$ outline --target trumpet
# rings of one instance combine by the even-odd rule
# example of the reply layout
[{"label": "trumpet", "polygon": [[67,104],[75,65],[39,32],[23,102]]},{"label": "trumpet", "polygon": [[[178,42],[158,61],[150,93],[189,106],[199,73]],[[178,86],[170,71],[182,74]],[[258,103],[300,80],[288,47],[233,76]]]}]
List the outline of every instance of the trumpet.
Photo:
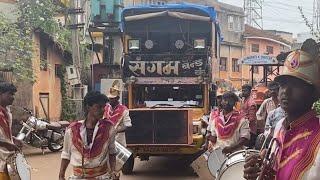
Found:
[{"label": "trumpet", "polygon": [[258,180],[270,180],[270,173],[273,173],[274,175],[274,171],[273,168],[275,165],[277,157],[280,151],[280,141],[275,138],[273,138],[270,142],[270,143],[267,150],[266,154],[262,162],[261,171],[260,176],[259,174]]}]

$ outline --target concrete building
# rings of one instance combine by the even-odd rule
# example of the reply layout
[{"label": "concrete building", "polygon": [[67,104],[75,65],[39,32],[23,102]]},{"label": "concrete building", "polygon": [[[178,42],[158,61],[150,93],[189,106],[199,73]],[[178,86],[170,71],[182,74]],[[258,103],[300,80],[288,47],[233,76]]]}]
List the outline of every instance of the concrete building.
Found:
[{"label": "concrete building", "polygon": [[274,30],[264,30],[267,32],[277,36],[281,36],[280,37],[288,42],[293,43],[294,39],[293,37],[293,33],[289,32]]},{"label": "concrete building", "polygon": [[[244,37],[245,43],[245,56],[254,55],[268,55],[274,57],[275,57],[282,52],[286,52],[290,50],[291,50],[291,43],[277,35],[274,35],[273,33],[252,27],[248,25],[245,25]],[[257,66],[253,68],[254,77],[254,81],[256,82],[260,82],[263,78],[264,72],[263,74],[263,69],[261,66]],[[271,75],[270,80],[273,80],[274,76],[273,78]],[[271,67],[268,71],[272,71]],[[250,71],[245,72],[249,74]],[[280,68],[280,74],[281,72],[281,68]]]},{"label": "concrete building", "polygon": [[[71,53],[65,51],[54,41],[52,37],[40,30],[36,30],[33,34],[33,53],[32,66],[35,79],[35,83],[33,84],[29,82],[15,82],[15,84],[18,88],[14,104],[17,107],[26,107],[34,112],[35,115],[40,118],[44,118],[51,121],[56,121],[60,120],[62,107],[61,106],[62,101],[61,88],[61,80],[58,73],[64,65],[72,63],[72,58]],[[17,12],[16,7],[16,1],[0,0],[0,12],[5,13],[14,10]],[[13,108],[13,118],[21,120],[21,108]],[[9,74],[11,72],[4,72],[6,82],[7,81],[14,81],[15,77]],[[13,16],[10,13],[8,17],[15,21],[17,16]]]}]

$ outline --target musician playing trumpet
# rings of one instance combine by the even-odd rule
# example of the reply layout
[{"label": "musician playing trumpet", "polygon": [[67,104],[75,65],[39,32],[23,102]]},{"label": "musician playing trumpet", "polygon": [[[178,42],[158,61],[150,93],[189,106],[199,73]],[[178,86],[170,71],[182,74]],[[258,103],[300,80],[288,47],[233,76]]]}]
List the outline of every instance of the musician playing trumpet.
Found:
[{"label": "musician playing trumpet", "polygon": [[86,179],[105,180],[110,179],[114,176],[115,162],[116,164],[115,130],[112,123],[109,121],[102,119],[105,105],[107,101],[107,97],[99,92],[89,92],[84,98],[85,120],[79,121],[71,124],[66,131],[63,149],[61,156],[62,157],[59,176],[60,180],[65,180],[65,172],[70,162],[73,168],[73,175],[70,179]]},{"label": "musician playing trumpet", "polygon": [[220,147],[223,153],[227,154],[243,149],[244,145],[248,145],[250,138],[250,134],[249,121],[243,117],[239,111],[235,110],[235,105],[239,98],[235,94],[231,92],[227,92],[222,95],[221,108],[219,111],[212,111],[210,115],[209,125],[208,130],[209,132],[208,139],[213,145],[213,150]]},{"label": "musician playing trumpet", "polygon": [[286,113],[286,117],[279,121],[275,128],[273,136],[272,145],[269,149],[264,160],[265,153],[264,152],[259,155],[252,155],[247,158],[244,167],[244,178],[251,180],[255,180],[259,176],[259,180],[270,180],[274,179],[285,180],[314,180],[319,179],[320,175],[320,120],[316,113],[312,108],[313,104],[320,96],[320,69],[319,48],[316,42],[311,39],[307,39],[302,45],[301,50],[297,50],[290,53],[285,60],[283,74],[274,79],[280,84],[279,95],[280,105]]}]

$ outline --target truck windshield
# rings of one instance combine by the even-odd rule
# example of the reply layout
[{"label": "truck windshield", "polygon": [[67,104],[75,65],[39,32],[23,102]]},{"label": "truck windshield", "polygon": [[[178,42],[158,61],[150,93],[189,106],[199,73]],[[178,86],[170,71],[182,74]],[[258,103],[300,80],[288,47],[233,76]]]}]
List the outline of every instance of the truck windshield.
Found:
[{"label": "truck windshield", "polygon": [[162,107],[178,107],[182,108],[199,107],[203,107],[203,85],[136,85],[134,93],[134,101],[137,107],[149,107],[153,108]]}]

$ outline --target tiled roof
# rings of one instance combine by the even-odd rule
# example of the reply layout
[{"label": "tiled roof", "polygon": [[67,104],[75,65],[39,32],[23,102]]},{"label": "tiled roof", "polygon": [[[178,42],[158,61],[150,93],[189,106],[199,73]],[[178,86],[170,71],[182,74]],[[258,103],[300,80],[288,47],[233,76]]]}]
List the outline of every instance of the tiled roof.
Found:
[{"label": "tiled roof", "polygon": [[258,37],[269,38],[274,40],[279,41],[288,45],[292,44],[288,41],[282,38],[278,35],[275,35],[267,31],[262,30],[248,25],[246,23],[245,28],[244,37]]}]

